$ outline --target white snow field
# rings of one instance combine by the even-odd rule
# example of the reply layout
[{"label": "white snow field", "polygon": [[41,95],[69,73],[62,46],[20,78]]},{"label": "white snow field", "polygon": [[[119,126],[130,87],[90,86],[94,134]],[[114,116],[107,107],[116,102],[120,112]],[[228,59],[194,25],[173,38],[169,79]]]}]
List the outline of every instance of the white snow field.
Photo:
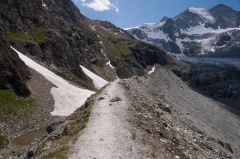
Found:
[{"label": "white snow field", "polygon": [[84,67],[85,66],[80,65],[80,66],[85,74],[93,80],[93,83],[96,89],[100,89],[101,88],[107,84],[109,83],[109,82],[98,76]]},{"label": "white snow field", "polygon": [[209,13],[207,9],[203,8],[198,8],[190,7],[189,10],[191,12],[199,15],[205,22],[210,23],[214,23],[216,21],[214,17],[212,17],[210,13]]},{"label": "white snow field", "polygon": [[20,59],[24,61],[26,65],[35,70],[41,74],[48,80],[53,83],[56,87],[51,88],[51,92],[50,92],[53,97],[55,102],[54,106],[54,110],[51,113],[51,115],[56,116],[68,116],[72,113],[78,108],[82,106],[89,96],[90,96],[96,92],[94,92],[86,89],[82,89],[77,87],[70,84],[65,80],[49,70],[38,64],[32,60],[15,49],[11,46],[12,49],[19,55]]}]

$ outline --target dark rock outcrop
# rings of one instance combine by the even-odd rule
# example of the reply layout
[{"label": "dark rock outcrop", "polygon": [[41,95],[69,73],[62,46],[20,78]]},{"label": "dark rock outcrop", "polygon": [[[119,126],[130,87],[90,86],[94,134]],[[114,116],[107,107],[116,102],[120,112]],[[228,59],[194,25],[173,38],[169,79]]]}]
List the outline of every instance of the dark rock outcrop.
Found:
[{"label": "dark rock outcrop", "polygon": [[10,44],[8,41],[2,28],[0,28],[0,76],[0,89],[6,89],[13,88],[16,93],[21,96],[25,96],[25,97],[30,95],[30,92],[26,85],[26,80],[28,80],[30,74],[25,64],[21,61],[16,53],[10,48]]}]

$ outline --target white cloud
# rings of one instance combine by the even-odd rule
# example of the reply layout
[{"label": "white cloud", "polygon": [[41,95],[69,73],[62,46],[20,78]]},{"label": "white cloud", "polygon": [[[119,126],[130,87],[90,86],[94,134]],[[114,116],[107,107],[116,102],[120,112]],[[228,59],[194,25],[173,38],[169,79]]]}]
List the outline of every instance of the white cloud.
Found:
[{"label": "white cloud", "polygon": [[96,11],[100,11],[111,10],[109,9],[114,8],[116,12],[120,12],[119,11],[118,7],[114,4],[109,1],[111,0],[75,0],[76,2],[81,1],[83,6],[84,6],[94,9]]}]

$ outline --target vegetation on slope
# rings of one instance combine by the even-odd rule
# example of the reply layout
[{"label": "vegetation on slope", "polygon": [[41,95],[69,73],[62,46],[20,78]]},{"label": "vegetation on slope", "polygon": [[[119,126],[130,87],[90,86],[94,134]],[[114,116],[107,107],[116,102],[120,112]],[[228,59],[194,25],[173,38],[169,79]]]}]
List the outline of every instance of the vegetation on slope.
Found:
[{"label": "vegetation on slope", "polygon": [[5,137],[1,135],[0,136],[0,149],[1,149],[8,145],[9,144],[9,140]]},{"label": "vegetation on slope", "polygon": [[25,98],[17,96],[16,94],[9,90],[0,90],[0,107],[1,111],[0,114],[0,119],[4,117],[6,115],[17,115],[17,113],[21,110],[23,110],[25,114],[23,115],[31,115],[34,110],[33,108],[36,106],[33,100],[29,99],[30,98]]},{"label": "vegetation on slope", "polygon": [[29,32],[14,32],[16,31],[6,33],[7,37],[8,38],[10,42],[17,42],[25,46],[29,43],[33,44],[39,47],[39,44],[45,41],[47,41],[51,40],[51,39],[47,33],[47,29],[41,26],[32,26],[29,30]]}]

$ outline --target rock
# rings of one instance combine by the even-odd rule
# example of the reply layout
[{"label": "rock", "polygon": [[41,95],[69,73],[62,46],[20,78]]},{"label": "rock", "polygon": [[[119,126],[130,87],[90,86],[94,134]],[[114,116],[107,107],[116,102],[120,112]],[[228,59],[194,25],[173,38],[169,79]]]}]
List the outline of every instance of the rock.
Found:
[{"label": "rock", "polygon": [[32,158],[34,156],[35,152],[33,149],[30,149],[28,152],[27,156],[28,158]]},{"label": "rock", "polygon": [[90,62],[93,64],[96,64],[97,63],[97,59],[96,58],[92,58],[91,60],[90,58]]},{"label": "rock", "polygon": [[84,110],[86,108],[86,104],[83,104],[80,108],[80,110]]},{"label": "rock", "polygon": [[64,121],[59,121],[61,122],[54,123],[47,127],[46,130],[47,130],[48,134],[56,130],[63,122]]},{"label": "rock", "polygon": [[101,100],[106,99],[104,97],[100,97],[98,100],[100,101]]},{"label": "rock", "polygon": [[233,90],[230,95],[231,97],[235,98],[239,96],[239,93],[235,90]]},{"label": "rock", "polygon": [[117,102],[122,100],[122,99],[118,97],[114,97],[114,98],[109,101],[112,102]]},{"label": "rock", "polygon": [[0,59],[0,89],[2,89],[13,88],[16,94],[26,97],[30,95],[31,94],[26,84],[26,81],[30,79],[29,78],[30,73],[27,67],[24,62],[20,60],[18,56],[9,46],[11,45],[1,27],[0,28],[0,40],[1,38],[0,45],[1,54]]},{"label": "rock", "polygon": [[171,114],[171,110],[169,105],[166,103],[165,106],[160,103],[159,102],[158,107],[167,112]]},{"label": "rock", "polygon": [[163,113],[161,109],[157,108],[156,111],[158,116],[164,115],[163,114]]},{"label": "rock", "polygon": [[224,146],[224,148],[231,152],[232,154],[233,152],[231,145],[229,143],[225,143]]}]

